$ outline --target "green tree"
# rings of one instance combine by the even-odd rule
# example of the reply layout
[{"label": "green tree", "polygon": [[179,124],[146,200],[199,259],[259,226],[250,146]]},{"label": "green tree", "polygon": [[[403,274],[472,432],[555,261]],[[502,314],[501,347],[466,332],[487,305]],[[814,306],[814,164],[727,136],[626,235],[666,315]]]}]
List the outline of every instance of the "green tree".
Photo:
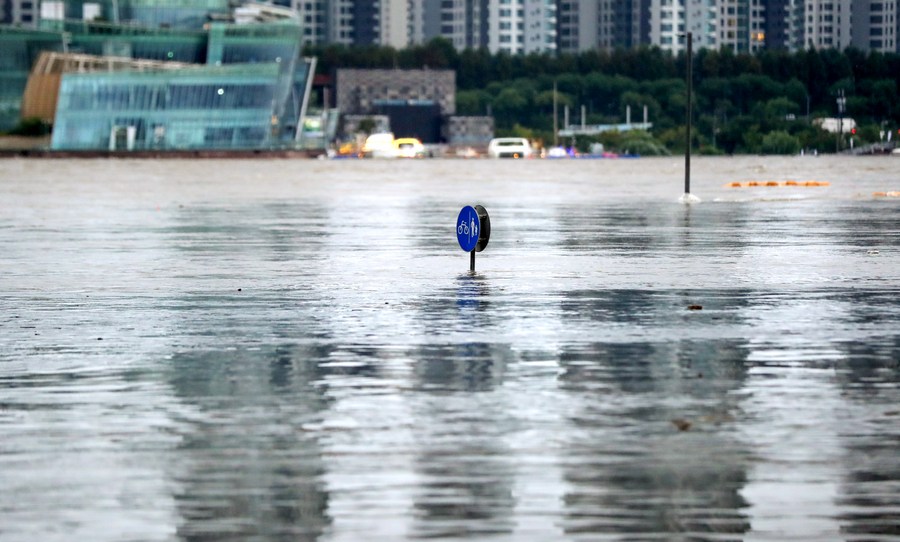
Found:
[{"label": "green tree", "polygon": [[642,130],[632,130],[624,132],[618,145],[618,149],[624,153],[641,155],[642,156],[666,156],[670,154],[667,148],[653,137],[650,133]]},{"label": "green tree", "polygon": [[31,137],[43,136],[51,133],[52,129],[51,125],[45,122],[41,119],[37,117],[29,117],[22,120],[8,132],[11,135],[15,135]]},{"label": "green tree", "polygon": [[463,90],[457,92],[456,100],[457,114],[473,116],[488,115],[488,106],[491,104],[492,98],[489,93],[483,90]]},{"label": "green tree", "polygon": [[799,111],[799,105],[787,97],[779,97],[765,101],[764,111],[767,118],[782,120],[791,115],[796,115]]},{"label": "green tree", "polygon": [[358,124],[358,130],[363,133],[367,135],[372,134],[376,127],[376,121],[370,117],[364,117]]},{"label": "green tree", "polygon": [[527,108],[529,104],[529,100],[527,94],[521,89],[514,86],[510,86],[505,88],[497,94],[492,103],[492,108],[498,127],[510,127],[520,119],[527,115]]},{"label": "green tree", "polygon": [[765,135],[762,139],[760,149],[763,154],[770,154],[791,155],[799,153],[800,147],[800,142],[798,138],[784,131],[774,131]]}]

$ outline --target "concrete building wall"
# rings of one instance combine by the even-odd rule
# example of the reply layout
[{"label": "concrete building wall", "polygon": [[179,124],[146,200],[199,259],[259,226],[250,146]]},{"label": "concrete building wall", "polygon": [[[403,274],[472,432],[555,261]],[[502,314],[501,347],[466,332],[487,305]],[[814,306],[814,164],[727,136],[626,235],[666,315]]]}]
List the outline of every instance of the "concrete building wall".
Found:
[{"label": "concrete building wall", "polygon": [[851,31],[851,22],[852,0],[805,0],[805,16],[804,31],[805,47],[821,49],[826,48],[834,48],[842,50],[849,46],[852,40]]},{"label": "concrete building wall", "polygon": [[441,114],[446,116],[455,114],[456,73],[452,70],[373,70],[339,69],[336,73],[336,107],[346,114],[364,115],[373,113],[377,101],[390,100],[411,100],[432,101],[439,105]]},{"label": "concrete building wall", "polygon": [[610,0],[564,0],[557,3],[557,46],[559,51],[571,53],[593,49],[600,45],[600,35],[604,30],[608,31],[613,26],[610,20],[611,10],[605,12],[607,20],[603,21],[600,14],[601,4],[606,7],[614,3]]},{"label": "concrete building wall", "polygon": [[445,138],[448,144],[453,145],[487,145],[494,136],[495,130],[494,121],[493,117],[479,116],[452,116],[447,119],[445,127]]},{"label": "concrete building wall", "polygon": [[884,52],[897,52],[897,12],[898,4],[897,0],[856,0],[853,5],[852,24],[852,36],[851,40],[854,47],[864,50]]}]

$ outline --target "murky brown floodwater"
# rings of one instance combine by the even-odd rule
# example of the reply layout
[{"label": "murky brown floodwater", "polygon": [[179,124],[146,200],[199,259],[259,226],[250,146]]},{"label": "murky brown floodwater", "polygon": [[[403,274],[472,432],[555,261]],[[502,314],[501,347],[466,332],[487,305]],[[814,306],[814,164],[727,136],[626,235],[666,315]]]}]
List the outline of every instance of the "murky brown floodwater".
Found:
[{"label": "murky brown floodwater", "polygon": [[[0,160],[0,541],[358,540],[900,540],[900,200],[872,194],[900,190],[900,158],[694,158],[692,190],[704,202],[684,207],[682,159],[543,161],[435,160],[412,162],[271,160],[265,161]],[[473,275],[454,235],[455,218],[461,206],[480,203],[491,213],[492,238]],[[827,181],[830,186],[727,188],[730,181]]]}]

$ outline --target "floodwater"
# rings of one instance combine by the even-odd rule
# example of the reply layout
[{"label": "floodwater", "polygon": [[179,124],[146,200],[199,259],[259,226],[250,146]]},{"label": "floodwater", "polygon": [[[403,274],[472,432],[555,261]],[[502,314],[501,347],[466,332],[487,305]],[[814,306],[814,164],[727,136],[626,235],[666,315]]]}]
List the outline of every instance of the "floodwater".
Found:
[{"label": "floodwater", "polygon": [[[535,161],[431,160],[410,162],[285,160],[0,160],[0,541],[455,540],[900,540],[900,198],[873,195],[900,190],[900,157],[694,158],[691,192],[703,201],[690,207],[676,202],[684,191],[683,159]],[[482,203],[490,213],[493,233],[472,274],[454,233],[459,208]],[[730,182],[817,181],[828,186],[726,187]]]}]

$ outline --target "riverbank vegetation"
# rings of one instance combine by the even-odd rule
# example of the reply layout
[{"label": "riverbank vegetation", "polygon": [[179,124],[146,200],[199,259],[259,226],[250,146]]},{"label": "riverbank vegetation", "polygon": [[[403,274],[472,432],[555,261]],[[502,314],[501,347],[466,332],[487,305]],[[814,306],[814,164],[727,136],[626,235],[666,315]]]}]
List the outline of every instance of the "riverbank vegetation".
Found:
[{"label": "riverbank vegetation", "polygon": [[[492,54],[483,49],[456,51],[448,40],[438,38],[424,45],[407,48],[322,46],[308,48],[306,54],[319,57],[319,73],[330,73],[337,68],[411,68],[454,69],[457,75],[457,114],[494,116],[497,136],[523,136],[553,145],[554,101],[560,128],[568,107],[570,124],[581,124],[583,108],[585,125],[624,123],[630,108],[632,122],[642,122],[645,108],[652,126],[649,136],[614,132],[562,142],[585,148],[598,140],[611,150],[631,150],[639,146],[646,152],[683,152],[685,144],[686,56],[648,47],[607,52],[598,50],[574,54],[536,54],[512,56],[504,53]],[[889,131],[900,137],[900,55],[845,50],[767,51],[751,54],[701,49],[693,57],[694,123],[692,147],[708,154],[757,153],[790,154],[802,151],[825,153],[885,140]],[[842,117],[855,119],[857,130],[841,137],[818,126],[816,119],[839,117],[838,98],[843,94],[847,101]]]}]

